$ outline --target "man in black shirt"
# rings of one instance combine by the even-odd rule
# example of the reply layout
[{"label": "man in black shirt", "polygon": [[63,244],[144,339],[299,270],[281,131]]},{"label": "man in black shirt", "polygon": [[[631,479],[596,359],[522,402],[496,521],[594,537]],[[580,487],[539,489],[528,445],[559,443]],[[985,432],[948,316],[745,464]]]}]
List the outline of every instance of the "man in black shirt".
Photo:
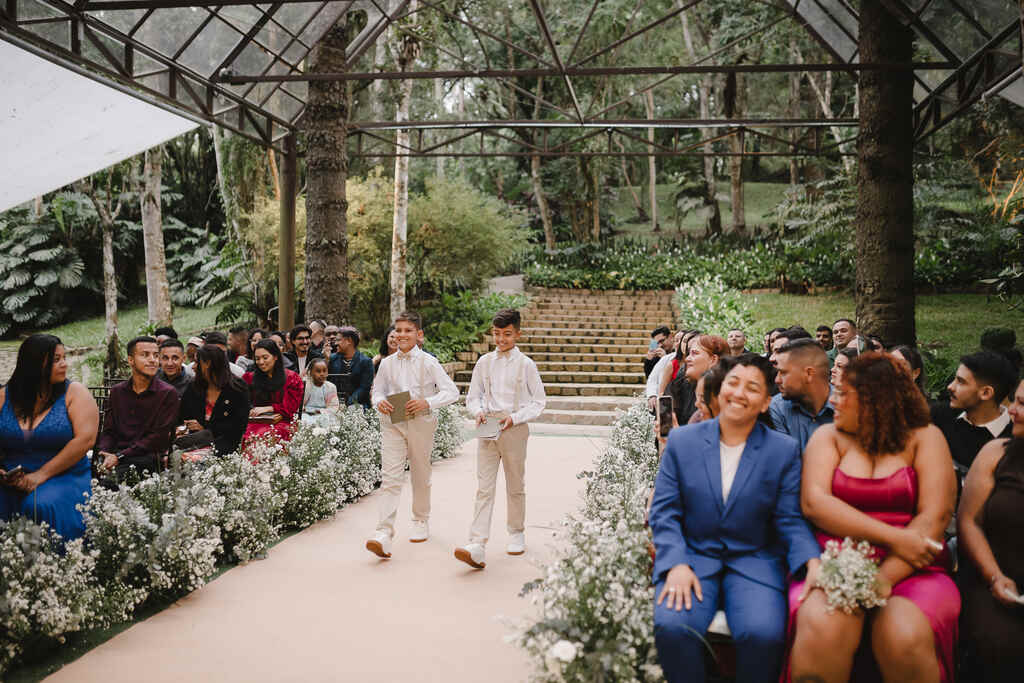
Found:
[{"label": "man in black shirt", "polygon": [[1012,425],[1003,401],[1016,386],[1016,373],[1007,359],[1001,355],[990,351],[981,351],[962,357],[954,379],[947,388],[950,393],[949,405],[933,405],[931,418],[945,436],[955,462],[965,468],[969,468],[981,447],[991,440],[1010,436]]},{"label": "man in black shirt", "polygon": [[651,343],[644,360],[643,365],[645,378],[649,377],[654,367],[665,355],[673,352],[674,339],[668,326],[661,326],[651,331]]}]

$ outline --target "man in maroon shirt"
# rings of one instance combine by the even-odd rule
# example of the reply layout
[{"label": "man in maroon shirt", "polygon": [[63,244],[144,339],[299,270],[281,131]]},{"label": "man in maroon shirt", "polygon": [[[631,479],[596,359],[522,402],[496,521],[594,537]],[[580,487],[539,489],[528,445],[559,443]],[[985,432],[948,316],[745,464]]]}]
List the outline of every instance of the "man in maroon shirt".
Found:
[{"label": "man in maroon shirt", "polygon": [[159,458],[169,450],[172,432],[177,421],[179,410],[179,398],[173,386],[156,378],[159,367],[159,349],[154,337],[140,336],[127,343],[128,363],[132,372],[131,378],[112,387],[101,433],[96,448],[102,458],[102,468],[108,471],[113,470],[121,481],[133,466],[139,473],[158,469]]}]

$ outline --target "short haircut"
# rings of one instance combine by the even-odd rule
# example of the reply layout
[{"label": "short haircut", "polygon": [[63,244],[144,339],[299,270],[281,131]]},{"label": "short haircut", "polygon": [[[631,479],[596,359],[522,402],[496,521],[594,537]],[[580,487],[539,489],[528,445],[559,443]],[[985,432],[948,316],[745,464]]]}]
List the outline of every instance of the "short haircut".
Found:
[{"label": "short haircut", "polygon": [[1001,351],[1012,348],[1016,345],[1016,334],[1014,330],[1007,328],[990,328],[983,331],[981,335],[980,344],[983,350]]},{"label": "short haircut", "polygon": [[666,326],[659,326],[652,331],[650,336],[653,338],[661,334],[663,334],[668,337],[671,333],[670,329]]},{"label": "short haircut", "polygon": [[157,344],[157,341],[154,336],[142,335],[129,340],[126,346],[127,354],[129,356],[133,356],[136,345],[140,343],[150,343]]},{"label": "short haircut", "polygon": [[781,332],[780,336],[784,337],[791,341],[803,339],[813,339],[813,337],[806,329],[801,326],[793,326]]},{"label": "short haircut", "polygon": [[423,328],[422,318],[419,314],[413,311],[403,311],[395,317],[395,323],[402,321],[410,323],[418,330],[422,330]]},{"label": "short haircut", "polygon": [[300,324],[292,328],[290,332],[290,339],[294,341],[295,337],[299,334],[303,332],[308,333],[311,337],[312,331],[309,326]]},{"label": "short haircut", "polygon": [[338,332],[339,336],[351,340],[354,346],[358,347],[360,340],[360,335],[357,329],[351,326],[347,326],[340,328]]},{"label": "short haircut", "polygon": [[830,367],[830,361],[825,351],[815,340],[808,338],[791,339],[781,346],[777,354],[789,354],[798,363],[804,367],[816,367],[826,380]]},{"label": "short haircut", "polygon": [[731,329],[727,331],[730,333],[733,331],[737,331],[744,335],[745,337],[745,333],[743,329],[739,328],[731,328]]},{"label": "short haircut", "polygon": [[159,349],[174,347],[184,350],[184,346],[181,341],[176,338],[170,338],[165,340],[159,344]]},{"label": "short haircut", "polygon": [[845,322],[849,323],[852,328],[856,329],[857,327],[856,323],[852,320],[848,318],[840,318],[834,321],[833,326],[840,322]]},{"label": "short haircut", "polygon": [[[750,353],[744,353],[737,356],[732,356],[724,358],[719,362],[723,370],[722,378],[723,382],[725,377],[734,367],[741,366],[755,367],[760,370],[764,378],[766,391],[770,391],[773,384],[774,373],[774,369],[768,359],[758,354]],[[706,389],[707,383],[704,384]]]},{"label": "short haircut", "polygon": [[781,333],[785,332],[788,328],[781,327],[777,327],[772,329],[766,334],[772,335],[771,334]]},{"label": "short haircut", "polygon": [[1017,382],[1017,374],[1015,369],[1008,359],[1002,354],[992,351],[981,351],[960,357],[960,363],[972,373],[979,384],[992,386],[994,391],[993,400],[998,405],[1015,389]]},{"label": "short haircut", "polygon": [[521,324],[521,315],[518,310],[512,309],[502,309],[495,314],[492,320],[492,326],[496,328],[505,328],[511,326],[519,331]]},{"label": "short haircut", "polygon": [[153,333],[153,337],[166,336],[174,339],[178,339],[178,334],[173,327],[169,326],[163,326],[155,329]]},{"label": "short haircut", "polygon": [[820,325],[816,328],[816,332],[827,332],[830,336],[832,333],[832,328],[826,325]]},{"label": "short haircut", "polygon": [[206,344],[223,345],[227,346],[227,337],[221,331],[209,331],[204,336],[204,341]]},{"label": "short haircut", "polygon": [[247,327],[243,326],[236,326],[229,329],[229,334],[235,335],[239,335],[244,334],[247,336],[249,335],[249,331]]}]

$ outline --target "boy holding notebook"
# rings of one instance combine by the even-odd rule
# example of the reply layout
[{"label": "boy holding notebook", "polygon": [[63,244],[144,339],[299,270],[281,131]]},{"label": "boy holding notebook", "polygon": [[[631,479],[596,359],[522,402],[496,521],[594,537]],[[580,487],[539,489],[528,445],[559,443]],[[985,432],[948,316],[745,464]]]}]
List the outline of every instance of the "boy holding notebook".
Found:
[{"label": "boy holding notebook", "polygon": [[381,361],[371,392],[373,404],[381,414],[382,459],[379,521],[374,537],[366,541],[366,548],[381,558],[390,558],[394,526],[404,478],[405,464],[409,465],[412,487],[412,524],[409,538],[410,542],[423,542],[429,538],[431,455],[437,423],[436,410],[455,401],[460,397],[457,388],[436,359],[417,347],[417,337],[422,328],[421,316],[412,312],[403,312],[395,319],[395,330],[399,350]]},{"label": "boy holding notebook", "polygon": [[477,475],[478,483],[469,543],[455,550],[455,557],[477,569],[485,568],[485,547],[489,536],[499,462],[504,470],[507,498],[508,555],[521,555],[525,550],[525,464],[529,431],[527,423],[540,415],[545,407],[545,392],[536,364],[516,347],[520,334],[521,316],[517,310],[505,309],[496,314],[492,322],[492,334],[497,348],[481,357],[475,366],[466,399],[467,408],[476,418],[478,431]]}]

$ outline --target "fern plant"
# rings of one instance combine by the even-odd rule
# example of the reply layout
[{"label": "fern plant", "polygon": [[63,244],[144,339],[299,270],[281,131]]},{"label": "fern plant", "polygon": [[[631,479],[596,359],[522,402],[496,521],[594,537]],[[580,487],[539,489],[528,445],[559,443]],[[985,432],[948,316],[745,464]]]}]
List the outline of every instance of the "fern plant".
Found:
[{"label": "fern plant", "polygon": [[76,249],[71,245],[68,229],[57,202],[56,212],[52,208],[38,218],[26,208],[17,208],[0,215],[0,316],[0,336],[7,336],[22,330],[41,328],[56,324],[69,314],[74,297],[72,292],[82,285],[85,266]]}]

